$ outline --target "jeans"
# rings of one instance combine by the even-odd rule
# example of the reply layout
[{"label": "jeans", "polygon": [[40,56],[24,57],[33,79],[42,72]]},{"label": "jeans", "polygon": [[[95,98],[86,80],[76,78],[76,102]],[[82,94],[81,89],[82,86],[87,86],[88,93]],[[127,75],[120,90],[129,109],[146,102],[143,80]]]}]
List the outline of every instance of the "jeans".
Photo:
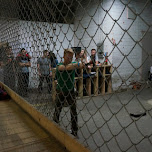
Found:
[{"label": "jeans", "polygon": [[48,90],[50,93],[51,89],[51,80],[49,75],[41,75],[39,78],[39,84],[38,89],[40,93],[42,90],[42,85],[45,78],[48,86]]},{"label": "jeans", "polygon": [[57,91],[57,100],[56,102],[54,115],[53,120],[57,123],[59,123],[59,117],[62,109],[65,103],[66,100],[67,102],[67,103],[70,107],[71,119],[72,127],[71,125],[72,134],[76,136],[77,134],[78,129],[77,120],[76,102],[76,96],[74,91],[64,93],[64,92]]}]

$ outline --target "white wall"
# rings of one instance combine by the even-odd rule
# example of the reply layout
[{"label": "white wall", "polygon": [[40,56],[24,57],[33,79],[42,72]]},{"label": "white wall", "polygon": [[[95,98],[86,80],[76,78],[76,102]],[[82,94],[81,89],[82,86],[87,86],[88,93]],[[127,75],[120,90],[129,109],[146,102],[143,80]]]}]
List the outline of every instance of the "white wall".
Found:
[{"label": "white wall", "polygon": [[4,20],[0,20],[0,41],[3,42],[7,42],[11,45],[9,46],[12,46],[12,49],[15,55],[16,55],[20,46],[20,43],[18,37],[19,39],[19,21],[15,20],[11,21],[12,20],[6,20],[2,19]]},{"label": "white wall", "polygon": [[41,56],[44,49],[46,49],[49,51],[53,51],[56,55],[59,61],[60,62],[63,56],[63,52],[65,48],[73,47],[74,45],[73,29],[73,25],[71,24],[59,24],[42,22],[22,21],[9,21],[9,24],[6,20],[3,24],[2,36],[1,40],[4,41],[9,42],[10,46],[12,46],[15,57],[21,48],[25,48],[29,53],[32,57],[31,61],[30,76],[30,87],[37,87],[39,80],[38,81],[37,68],[37,58]]},{"label": "white wall", "polygon": [[[152,9],[151,5],[147,5],[143,12],[134,20],[127,18],[127,7],[122,2],[126,3],[129,1],[123,1],[117,0],[113,1],[109,0],[104,0],[101,2],[95,1],[89,2],[91,1],[86,1],[82,4],[84,9],[80,8],[77,12],[75,23],[75,32],[76,30],[75,44],[83,47],[87,47],[88,52],[93,48],[97,48],[96,44],[101,41],[104,41],[104,52],[108,52],[110,61],[113,65],[113,73],[112,77],[113,83],[113,89],[115,90],[119,87],[126,87],[125,85],[130,83],[130,81],[136,81],[141,80],[141,69],[140,67],[142,63],[142,47],[137,42],[141,40],[142,36],[142,31],[146,31],[149,29],[147,23],[151,24],[152,20]],[[129,3],[129,7],[134,7],[136,13],[140,13],[143,9],[145,4],[146,4],[146,0],[134,0]],[[113,39],[115,39],[117,46],[114,46],[110,41]],[[85,27],[87,32],[83,36],[84,30]],[[148,23],[143,22],[141,17]],[[124,31],[127,30],[127,32]]]},{"label": "white wall", "polygon": [[39,80],[38,82],[37,67],[37,58],[41,56],[42,56],[42,54],[43,50],[47,49],[49,51],[53,51],[57,57],[59,62],[62,60],[63,54],[64,49],[67,48],[74,46],[73,31],[73,25],[64,24],[60,24],[41,22],[21,21],[20,22],[20,37],[21,47],[22,47],[28,50],[28,51],[32,57],[31,62],[31,69],[30,76],[31,80],[30,83],[32,87],[37,87]]},{"label": "white wall", "polygon": [[102,32],[98,24],[100,24],[101,19],[100,12],[101,14],[100,9],[97,9],[99,2],[98,4],[98,0],[94,1],[83,1],[82,3],[82,7],[78,7],[78,9],[76,13],[76,18],[74,23],[75,37],[75,46],[79,46],[86,49],[88,51],[88,55],[90,55],[91,49],[94,48],[96,49],[96,45],[102,41]]},{"label": "white wall", "polygon": [[[12,45],[14,53],[20,50],[19,49],[23,47],[29,51],[32,56],[32,73],[31,77],[34,84],[30,85],[33,86],[37,84],[37,69],[36,64],[38,56],[41,56],[41,52],[45,49],[52,50],[56,53],[59,61],[63,55],[63,49],[74,46],[79,46],[83,48],[86,48],[89,54],[92,48],[96,49],[98,43],[104,42],[104,46],[103,48],[104,52],[108,52],[110,61],[113,65],[113,72],[112,76],[113,84],[113,88],[116,89],[121,86],[122,88],[126,83],[128,84],[132,81],[141,79],[142,52],[141,41],[142,35],[142,31],[152,31],[150,27],[152,20],[152,5],[149,4],[145,7],[147,0],[138,0],[126,1],[114,0],[116,1],[107,0],[99,1],[101,0],[91,1],[87,0],[81,2],[81,6],[77,7],[74,25],[49,23],[40,22],[20,21],[5,21],[1,27],[3,27],[0,31],[2,31],[1,40],[4,41],[8,41]],[[140,15],[134,20],[127,18],[127,7],[122,2],[126,3],[126,5],[128,1],[130,7],[134,7],[135,11]],[[115,39],[117,46],[114,46],[110,41],[113,39]],[[122,81],[125,82],[123,85]],[[57,53],[57,49],[59,52]]]}]

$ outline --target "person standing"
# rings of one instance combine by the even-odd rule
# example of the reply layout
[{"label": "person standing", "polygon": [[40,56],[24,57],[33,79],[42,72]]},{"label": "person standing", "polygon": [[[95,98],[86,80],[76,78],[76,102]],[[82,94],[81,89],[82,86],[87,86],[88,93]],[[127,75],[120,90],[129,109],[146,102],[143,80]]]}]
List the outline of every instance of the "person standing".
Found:
[{"label": "person standing", "polygon": [[18,90],[20,95],[23,96],[27,96],[28,89],[29,79],[29,68],[31,65],[30,60],[26,55],[26,51],[23,47],[20,52],[20,56],[17,57],[18,69],[19,67],[18,71],[19,69],[18,74]]},{"label": "person standing", "polygon": [[76,102],[76,95],[74,91],[74,84],[75,70],[78,68],[83,68],[85,64],[77,62],[72,62],[73,57],[74,53],[72,49],[65,49],[64,52],[64,62],[58,64],[56,70],[57,86],[56,91],[57,89],[57,100],[56,102],[54,115],[53,120],[57,123],[59,123],[59,117],[63,106],[66,100],[68,104],[69,104],[71,113],[71,119],[72,127],[71,125],[72,134],[75,136],[77,136],[78,127],[77,120]]},{"label": "person standing", "polygon": [[7,47],[6,47],[5,51],[5,55],[3,59],[4,60],[3,64],[4,62],[4,83],[9,87],[14,90],[15,88],[15,78],[14,63],[14,57],[12,52],[12,48],[9,46]]},{"label": "person standing", "polygon": [[51,62],[49,58],[48,57],[48,51],[46,50],[43,51],[43,56],[38,59],[37,63],[38,71],[39,79],[39,83],[38,90],[40,94],[42,91],[42,87],[44,79],[46,79],[46,81],[48,85],[48,91],[50,94],[51,88],[51,83],[50,78],[52,74],[51,67]]},{"label": "person standing", "polygon": [[56,68],[56,67],[58,63],[58,62],[57,58],[53,52],[49,52],[49,57],[51,61],[51,66],[52,68]]}]

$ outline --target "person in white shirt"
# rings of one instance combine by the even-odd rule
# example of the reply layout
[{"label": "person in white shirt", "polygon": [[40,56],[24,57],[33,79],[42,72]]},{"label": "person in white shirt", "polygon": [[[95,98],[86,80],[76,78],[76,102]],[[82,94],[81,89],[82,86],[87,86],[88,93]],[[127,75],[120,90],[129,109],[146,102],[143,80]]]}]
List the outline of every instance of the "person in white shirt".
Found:
[{"label": "person in white shirt", "polygon": [[93,64],[93,66],[97,65],[99,62],[98,57],[96,53],[96,51],[97,50],[93,49],[91,51],[91,56],[89,57],[87,57],[87,61],[91,64]]}]

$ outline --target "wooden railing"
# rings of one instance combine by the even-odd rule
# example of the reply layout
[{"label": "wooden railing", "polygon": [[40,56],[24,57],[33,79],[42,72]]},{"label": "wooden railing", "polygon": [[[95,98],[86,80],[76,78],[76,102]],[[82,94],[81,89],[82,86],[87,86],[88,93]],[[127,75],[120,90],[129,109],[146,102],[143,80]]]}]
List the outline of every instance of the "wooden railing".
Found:
[{"label": "wooden railing", "polygon": [[[93,68],[80,69],[76,71],[75,83],[75,87],[78,94],[78,97],[89,96],[92,94],[96,96],[100,94],[104,95],[104,94],[113,92],[112,91],[112,65],[100,65],[102,66],[97,66]],[[56,93],[56,88],[57,80],[55,80],[55,76],[56,70],[55,68],[51,71],[53,71],[52,78],[52,95],[53,101],[55,101]]]}]

